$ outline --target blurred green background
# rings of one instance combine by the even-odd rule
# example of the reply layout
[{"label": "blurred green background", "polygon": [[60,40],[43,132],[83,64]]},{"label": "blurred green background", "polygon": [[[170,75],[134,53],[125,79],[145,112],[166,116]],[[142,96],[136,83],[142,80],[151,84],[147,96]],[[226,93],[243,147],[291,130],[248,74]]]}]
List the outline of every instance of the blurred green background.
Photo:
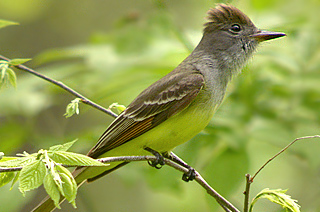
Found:
[{"label": "blurred green background", "polygon": [[[106,107],[115,102],[126,105],[147,86],[175,68],[190,52],[200,39],[206,11],[216,3],[210,0],[168,0],[164,1],[148,0],[103,0],[63,0],[0,0],[1,19],[19,22],[21,26],[11,26],[0,30],[0,54],[12,58],[34,58],[27,65],[44,74],[61,81],[98,103]],[[265,162],[282,148],[297,137],[319,134],[320,128],[320,24],[319,20],[320,0],[245,0],[223,2],[235,5],[248,15],[259,28],[287,32],[287,37],[264,43],[244,70],[242,74],[233,80],[228,89],[227,97],[208,127],[191,141],[176,148],[175,153],[197,169],[214,188],[242,210],[246,172],[252,174]],[[93,146],[112,118],[86,105],[80,105],[80,115],[67,119],[63,117],[66,105],[74,98],[61,89],[28,74],[17,71],[19,87],[0,90],[0,150],[9,156],[24,151],[32,152],[78,138],[71,151],[85,153]],[[102,212],[151,211],[185,212],[204,211],[222,211],[214,200],[195,182],[185,183],[181,180],[181,174],[168,167],[156,170],[148,166],[145,161],[131,164],[96,182],[82,186],[77,197],[78,211]],[[264,169],[252,184],[251,197],[264,188],[289,189],[288,194],[298,200],[304,212],[320,212],[320,139],[311,139],[298,142]],[[43,197],[43,190],[29,191],[24,198],[15,187],[12,191],[6,186],[0,189],[0,211],[27,211]],[[255,211],[283,211],[280,207],[263,200],[255,205]],[[67,204],[63,204],[61,212],[74,210]]]}]

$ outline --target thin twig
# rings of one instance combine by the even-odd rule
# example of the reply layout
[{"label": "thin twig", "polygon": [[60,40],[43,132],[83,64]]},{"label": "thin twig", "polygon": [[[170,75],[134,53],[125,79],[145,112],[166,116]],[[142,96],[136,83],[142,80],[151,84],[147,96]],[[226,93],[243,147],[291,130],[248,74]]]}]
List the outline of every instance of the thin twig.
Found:
[{"label": "thin twig", "polygon": [[12,172],[19,171],[23,168],[21,167],[0,167],[0,173],[5,172]]},{"label": "thin twig", "polygon": [[[83,103],[91,106],[111,116],[115,118],[118,116],[110,110],[103,107],[90,100],[74,90],[63,83],[59,81],[57,81],[51,78],[37,72],[32,69],[27,67],[23,65],[16,65],[14,67],[20,70],[25,71],[32,74],[49,82],[56,85],[61,88],[68,92],[74,96],[80,98]],[[10,59],[0,55],[0,58],[1,60],[10,61]]]},{"label": "thin twig", "polygon": [[198,172],[196,172],[197,176],[196,175],[195,181],[202,186],[206,190],[208,194],[216,199],[220,205],[222,204],[230,210],[230,211],[235,212],[241,212],[227,200],[212,188],[202,177]]},{"label": "thin twig", "polygon": [[250,180],[253,182],[254,179],[260,172],[265,166],[273,160],[287,149],[297,141],[305,139],[316,138],[320,138],[320,135],[315,135],[313,136],[308,136],[297,138],[295,140],[290,143],[275,155],[271,158],[264,164],[260,167],[260,168],[253,176]]},{"label": "thin twig", "polygon": [[[204,187],[211,196],[213,196],[223,209],[227,212],[233,211],[237,211],[237,209],[230,203],[226,200],[217,192],[206,183],[207,184],[200,184],[200,181],[206,182],[205,181],[201,176],[199,173],[195,172],[196,176],[195,180],[198,177],[199,182],[198,183]],[[188,171],[183,173],[187,173],[189,172],[188,166],[190,169],[190,166],[184,161],[182,159],[172,152],[171,152],[169,156],[165,158],[167,158],[175,163],[187,169]]]},{"label": "thin twig", "polygon": [[249,204],[249,196],[251,183],[254,182],[251,179],[251,175],[249,174],[247,174],[245,175],[246,179],[246,188],[244,192],[245,197],[244,202],[244,212],[248,212],[249,206],[248,208]]},{"label": "thin twig", "polygon": [[[206,190],[208,194],[215,198],[218,203],[224,208],[226,212],[240,212],[239,210],[223,197],[210,186],[202,177],[197,171],[196,174],[195,181],[200,185]],[[144,161],[154,161],[158,159],[154,156],[149,155],[145,156],[128,156],[112,157],[96,159],[99,161],[103,163],[117,162],[121,161],[125,162]],[[164,162],[169,166],[181,172],[186,173],[190,170],[178,164],[177,163],[166,158],[164,158]],[[19,171],[23,168],[22,167],[6,168],[8,167],[0,167],[0,172]],[[75,167],[73,166],[65,166],[68,167]]]}]

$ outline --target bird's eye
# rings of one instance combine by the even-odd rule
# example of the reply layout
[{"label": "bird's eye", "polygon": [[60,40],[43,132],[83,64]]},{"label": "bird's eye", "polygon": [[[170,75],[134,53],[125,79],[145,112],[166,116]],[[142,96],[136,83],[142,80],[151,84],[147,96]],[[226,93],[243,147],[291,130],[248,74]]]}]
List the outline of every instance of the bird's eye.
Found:
[{"label": "bird's eye", "polygon": [[230,31],[236,33],[240,32],[242,30],[239,24],[234,24],[230,27]]}]

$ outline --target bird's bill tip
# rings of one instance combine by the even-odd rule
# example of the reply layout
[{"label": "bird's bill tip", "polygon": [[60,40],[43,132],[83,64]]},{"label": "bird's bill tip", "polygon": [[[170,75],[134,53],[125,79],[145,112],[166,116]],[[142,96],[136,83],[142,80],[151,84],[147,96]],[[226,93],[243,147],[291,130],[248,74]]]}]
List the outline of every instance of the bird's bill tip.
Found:
[{"label": "bird's bill tip", "polygon": [[263,31],[259,31],[254,34],[249,37],[251,37],[255,39],[260,42],[269,40],[281,37],[286,36],[286,34],[281,32],[277,32]]}]

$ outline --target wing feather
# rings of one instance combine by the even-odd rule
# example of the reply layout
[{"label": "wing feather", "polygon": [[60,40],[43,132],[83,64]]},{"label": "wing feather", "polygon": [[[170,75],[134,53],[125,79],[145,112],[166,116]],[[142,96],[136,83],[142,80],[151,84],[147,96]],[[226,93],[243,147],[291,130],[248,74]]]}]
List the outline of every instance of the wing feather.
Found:
[{"label": "wing feather", "polygon": [[167,119],[185,109],[196,97],[202,89],[204,85],[204,78],[197,70],[186,72],[172,72],[149,87],[145,90],[128,106],[126,110],[115,119],[100,138],[98,142],[90,151],[88,155],[94,158],[98,158],[102,154],[127,142],[137,137],[165,121]]}]

